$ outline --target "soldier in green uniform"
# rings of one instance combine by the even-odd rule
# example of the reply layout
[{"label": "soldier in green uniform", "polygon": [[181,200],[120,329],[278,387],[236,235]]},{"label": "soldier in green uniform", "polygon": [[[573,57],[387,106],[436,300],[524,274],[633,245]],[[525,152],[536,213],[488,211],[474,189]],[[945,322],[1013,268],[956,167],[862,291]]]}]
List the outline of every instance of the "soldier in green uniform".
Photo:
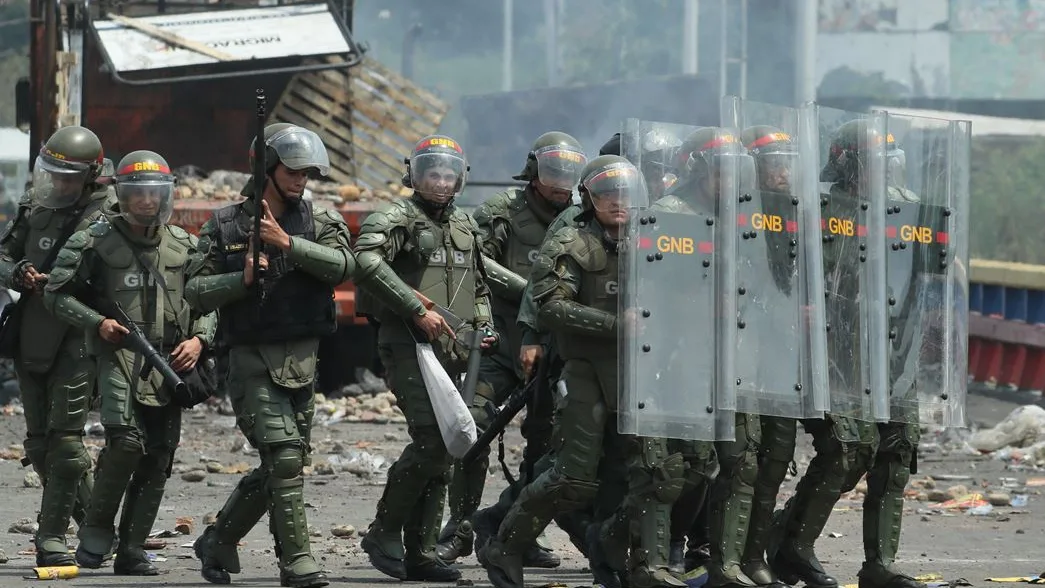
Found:
[{"label": "soldier in green uniform", "polygon": [[[333,300],[334,287],[347,279],[355,268],[348,230],[341,215],[302,199],[309,173],[314,170],[324,175],[330,170],[326,147],[313,131],[281,122],[264,129],[266,174],[261,211],[250,198],[217,211],[201,230],[200,251],[204,256],[202,272],[187,285],[186,299],[201,311],[220,310],[222,340],[229,346],[228,392],[237,416],[237,424],[252,446],[258,448],[261,465],[242,478],[219,512],[216,522],[208,527],[194,545],[204,579],[216,584],[229,584],[230,575],[241,571],[236,545],[268,512],[280,570],[281,585],[299,588],[325,586],[329,582],[311,552],[305,508],[303,467],[309,463],[311,425],[314,413],[314,388],[319,338],[336,330],[336,312]],[[262,214],[260,269],[265,270],[260,282],[253,266],[252,226],[254,214]],[[243,195],[254,194],[253,178],[243,189]],[[252,166],[258,146],[252,144],[249,158]]]},{"label": "soldier in green uniform", "polygon": [[95,363],[85,351],[83,334],[45,310],[42,293],[51,267],[65,242],[100,216],[107,201],[113,197],[112,190],[97,183],[104,162],[102,144],[93,132],[79,125],[61,128],[48,139],[35,162],[34,185],[26,194],[0,240],[0,285],[21,292],[16,319],[4,328],[16,330],[3,335],[14,343],[15,367],[25,412],[27,434],[24,443],[26,457],[45,483],[35,539],[37,566],[75,565],[75,558],[68,551],[65,536],[71,516],[81,525],[93,485],[92,462],[81,439],[94,390]]},{"label": "soldier in green uniform", "polygon": [[439,559],[435,552],[452,461],[446,449],[420,370],[416,347],[419,342],[431,341],[435,354],[451,376],[462,373],[468,351],[453,340],[447,324],[436,312],[426,310],[414,291],[447,308],[471,327],[486,332],[482,346],[491,351],[497,343],[482,257],[482,236],[474,220],[452,204],[466,180],[467,164],[463,150],[453,138],[437,135],[423,138],[408,157],[404,184],[414,189],[413,197],[393,202],[366,218],[355,246],[359,267],[355,282],[364,289],[387,288],[394,292],[380,297],[381,307],[373,309],[381,325],[378,337],[379,353],[390,379],[390,386],[406,416],[412,441],[388,472],[388,481],[377,507],[377,515],[361,544],[374,566],[385,574],[400,579],[452,582],[460,578],[460,572]]},{"label": "soldier in green uniform", "polygon": [[107,211],[108,217],[71,236],[60,253],[45,290],[44,303],[54,315],[88,334],[87,345],[97,360],[97,381],[101,398],[101,420],[106,432],[106,447],[100,455],[92,499],[80,530],[76,560],[82,567],[99,568],[114,544],[114,521],[123,501],[114,573],[121,575],[157,575],[159,570],[148,560],[143,547],[155,521],[180,438],[181,409],[158,371],[149,369],[147,379],[142,378],[143,355],[121,345],[129,330],[116,319],[95,309],[112,303],[118,306],[137,324],[155,349],[169,358],[170,367],[179,374],[193,370],[205,345],[212,343],[216,325],[216,316],[193,314],[183,297],[184,284],[198,268],[192,262],[198,242],[183,229],[167,224],[173,209],[174,178],[164,158],[150,151],[134,151],[123,158],[117,166],[115,181],[118,202]]},{"label": "soldier in green uniform", "polygon": [[[553,130],[538,137],[530,151],[523,171],[513,179],[528,181],[525,188],[513,188],[494,196],[479,206],[473,215],[479,227],[483,245],[484,263],[492,296],[495,327],[502,338],[496,354],[483,359],[479,383],[471,411],[480,431],[487,427],[491,418],[486,406],[500,407],[512,392],[524,383],[525,375],[519,362],[522,333],[516,321],[525,286],[539,246],[546,236],[549,223],[571,203],[572,191],[587,160],[579,143],[568,134]],[[470,554],[473,548],[470,535],[455,534],[460,523],[475,512],[481,501],[489,463],[489,449],[466,467],[458,461],[449,491],[450,519],[441,534],[437,554],[447,562]],[[551,426],[550,408],[546,415],[528,415],[523,425],[523,434],[527,441],[524,459],[533,464],[548,451]],[[554,568],[560,564],[559,558],[534,544],[524,557],[526,567]],[[537,406],[548,406],[550,399]]]},{"label": "soldier in green uniform", "polygon": [[[812,435],[815,454],[792,496],[781,511],[775,513],[767,551],[769,565],[784,582],[795,585],[799,580],[812,588],[835,588],[840,583],[825,571],[815,554],[814,543],[822,532],[836,503],[843,492],[852,489],[874,460],[875,447],[878,442],[875,424],[837,411],[821,420],[803,420],[803,428]],[[828,296],[828,323],[836,326],[829,331],[832,399],[843,389],[858,387],[860,362],[851,350],[858,344],[847,340],[859,338],[859,327],[847,330],[846,323],[853,323],[855,310],[843,301],[859,299],[858,250],[855,239],[841,239],[836,243],[832,235],[825,238],[823,269],[828,290],[838,292],[838,296]],[[831,183],[828,193],[822,197],[822,216],[849,219],[860,218],[860,168],[866,165],[865,142],[867,134],[866,122],[857,120],[844,124],[836,131],[820,180]],[[882,503],[880,493],[872,505],[870,490],[865,507],[865,536],[865,547],[870,536],[880,532],[879,520],[868,516],[893,506]],[[783,447],[794,447],[790,431],[780,428],[773,434],[772,443],[781,447],[779,458],[783,458]],[[862,570],[860,581],[862,588],[867,588]],[[917,582],[889,587],[917,586]],[[897,517],[895,534],[898,541],[899,526]],[[900,487],[901,492],[907,478],[901,475],[903,482]]]},{"label": "soldier in green uniform", "polygon": [[[628,463],[632,480],[629,495],[622,501],[633,532],[631,543],[642,546],[632,550],[629,565],[631,586],[684,586],[666,572],[666,548],[650,530],[667,527],[667,512],[655,506],[673,500],[682,489],[682,459],[672,459],[656,451],[657,444],[643,438],[618,436],[613,416],[617,402],[617,342],[618,242],[628,219],[629,207],[646,203],[646,187],[636,167],[619,156],[607,155],[591,160],[582,173],[583,224],[558,230],[542,247],[532,277],[540,322],[555,334],[559,354],[565,361],[562,377],[565,394],[560,388],[553,439],[556,463],[522,490],[493,540],[484,548],[483,558],[491,582],[498,588],[523,587],[522,554],[555,515],[585,507],[598,495],[600,461]],[[649,484],[654,475],[659,484]]]}]

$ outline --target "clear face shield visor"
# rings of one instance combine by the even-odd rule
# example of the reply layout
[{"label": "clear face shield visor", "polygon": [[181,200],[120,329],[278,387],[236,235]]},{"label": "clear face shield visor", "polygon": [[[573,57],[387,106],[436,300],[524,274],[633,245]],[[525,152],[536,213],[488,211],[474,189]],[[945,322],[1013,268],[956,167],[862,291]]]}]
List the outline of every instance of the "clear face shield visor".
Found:
[{"label": "clear face shield visor", "polygon": [[299,127],[291,127],[277,132],[266,142],[267,146],[272,148],[276,153],[280,162],[288,168],[296,171],[312,168],[317,169],[321,175],[327,176],[330,168],[329,156],[323,142],[316,133]]},{"label": "clear face shield visor", "polygon": [[538,150],[534,152],[537,163],[537,173],[540,183],[550,188],[561,190],[571,190],[577,185],[582,171],[588,160],[584,153],[567,147],[557,146],[550,146]]},{"label": "clear face shield visor", "polygon": [[116,187],[120,216],[130,224],[143,227],[157,227],[167,224],[172,216],[174,184],[173,177],[169,180],[158,179],[152,180],[139,180],[117,181]]},{"label": "clear face shield visor", "polygon": [[595,172],[583,181],[583,185],[587,191],[596,212],[614,212],[647,207],[650,203],[645,180],[636,168],[630,164],[620,163],[612,167]]},{"label": "clear face shield visor", "polygon": [[414,190],[424,196],[432,196],[442,199],[449,199],[462,190],[466,179],[467,165],[464,159],[459,156],[445,153],[423,153],[412,157],[410,161],[410,180]]},{"label": "clear face shield visor", "polygon": [[761,153],[755,158],[760,189],[778,192],[785,192],[789,193],[797,181],[797,173],[799,169],[799,155],[796,151],[782,150],[776,150],[771,152]]},{"label": "clear face shield visor", "polygon": [[46,208],[59,209],[70,206],[79,200],[85,188],[90,171],[90,165],[84,163],[62,162],[46,156],[41,155],[37,159],[33,174],[34,197],[37,204]]}]

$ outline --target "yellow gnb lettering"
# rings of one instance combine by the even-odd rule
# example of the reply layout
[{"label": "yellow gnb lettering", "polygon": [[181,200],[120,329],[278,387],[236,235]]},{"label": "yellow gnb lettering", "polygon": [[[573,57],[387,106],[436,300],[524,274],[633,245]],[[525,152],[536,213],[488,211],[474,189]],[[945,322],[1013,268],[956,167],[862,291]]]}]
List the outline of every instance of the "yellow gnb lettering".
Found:
[{"label": "yellow gnb lettering", "polygon": [[916,241],[923,244],[928,244],[932,243],[933,237],[932,229],[928,227],[922,227],[907,225],[902,225],[900,229],[900,237],[902,241],[911,242]]},{"label": "yellow gnb lettering", "polygon": [[158,163],[152,162],[135,162],[133,165],[133,170],[137,172],[138,171],[162,171]]},{"label": "yellow gnb lettering", "polygon": [[783,229],[783,221],[782,217],[775,215],[768,215],[761,213],[754,213],[751,217],[751,224],[754,229],[775,232],[781,232]]},{"label": "yellow gnb lettering", "polygon": [[854,222],[849,219],[840,219],[832,217],[828,219],[828,229],[830,233],[851,237],[855,235],[855,231]]},{"label": "yellow gnb lettering", "polygon": [[692,238],[686,237],[673,237],[662,235],[657,238],[657,249],[662,253],[671,253],[685,255],[692,255],[694,252],[694,243]]},{"label": "yellow gnb lettering", "polygon": [[433,145],[449,147],[456,150],[458,145],[453,141],[448,139],[440,138],[434,138],[430,140],[430,144]]}]

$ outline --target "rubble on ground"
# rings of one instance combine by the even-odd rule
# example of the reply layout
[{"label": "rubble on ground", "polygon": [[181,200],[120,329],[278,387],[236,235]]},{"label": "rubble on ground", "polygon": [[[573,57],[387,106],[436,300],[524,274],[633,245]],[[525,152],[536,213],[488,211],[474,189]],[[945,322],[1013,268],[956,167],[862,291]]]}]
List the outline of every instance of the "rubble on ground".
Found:
[{"label": "rubble on ground", "polygon": [[[225,170],[217,170],[207,173],[203,170],[194,166],[184,166],[174,171],[178,181],[175,193],[175,199],[192,200],[222,200],[235,201],[241,199],[240,191],[250,178],[250,174]],[[349,202],[383,200],[389,200],[407,196],[412,193],[411,189],[396,185],[389,185],[382,189],[373,190],[356,185],[314,180],[308,180],[307,189],[312,193],[312,199],[339,205]]]}]

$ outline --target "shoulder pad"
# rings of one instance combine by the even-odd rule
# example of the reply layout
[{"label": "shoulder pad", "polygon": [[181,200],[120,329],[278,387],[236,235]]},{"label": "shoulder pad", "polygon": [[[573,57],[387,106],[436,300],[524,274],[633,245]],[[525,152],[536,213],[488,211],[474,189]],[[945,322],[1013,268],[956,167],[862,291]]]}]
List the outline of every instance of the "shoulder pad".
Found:
[{"label": "shoulder pad", "polygon": [[477,233],[479,230],[479,226],[475,219],[472,215],[465,212],[459,208],[455,208],[450,217],[450,221],[456,221],[466,225],[473,233]]},{"label": "shoulder pad", "polygon": [[187,243],[192,244],[193,238],[189,233],[182,228],[176,225],[167,225],[167,228],[172,237],[180,241]]},{"label": "shoulder pad", "polygon": [[478,206],[472,215],[476,222],[481,225],[491,223],[494,219],[499,218],[507,219],[509,215],[510,203],[512,199],[512,194],[507,191],[496,194]]},{"label": "shoulder pad", "polygon": [[677,196],[671,195],[662,198],[653,203],[651,207],[652,210],[671,212],[677,212],[683,209],[682,201]]},{"label": "shoulder pad", "polygon": [[562,250],[560,255],[568,255],[572,258],[586,271],[599,271],[605,267],[607,260],[605,250],[598,237],[586,231],[581,231],[576,228],[568,226],[558,230],[552,236],[550,243],[557,243]]},{"label": "shoulder pad", "polygon": [[362,224],[360,230],[361,233],[388,233],[394,228],[400,226],[406,226],[409,216],[406,210],[401,205],[393,204],[378,210],[368,215]]},{"label": "shoulder pad", "polygon": [[31,207],[33,199],[34,188],[30,188],[24,192],[22,196],[19,200],[17,204],[20,207]]},{"label": "shoulder pad", "polygon": [[90,240],[88,233],[90,229],[87,231],[78,231],[69,237],[63,246],[65,248],[79,250],[84,249],[88,244]]},{"label": "shoulder pad", "polygon": [[912,191],[906,188],[894,187],[889,187],[888,190],[890,200],[912,202],[920,202],[920,198]]},{"label": "shoulder pad", "polygon": [[339,213],[328,207],[320,205],[313,204],[313,218],[321,218],[323,222],[337,224],[344,224],[344,217]]},{"label": "shoulder pad", "polygon": [[361,232],[356,241],[353,249],[357,251],[361,251],[378,248],[388,240],[388,232]]},{"label": "shoulder pad", "polygon": [[111,229],[111,225],[107,218],[102,217],[90,224],[87,231],[91,237],[98,238],[103,237],[109,233]]}]

